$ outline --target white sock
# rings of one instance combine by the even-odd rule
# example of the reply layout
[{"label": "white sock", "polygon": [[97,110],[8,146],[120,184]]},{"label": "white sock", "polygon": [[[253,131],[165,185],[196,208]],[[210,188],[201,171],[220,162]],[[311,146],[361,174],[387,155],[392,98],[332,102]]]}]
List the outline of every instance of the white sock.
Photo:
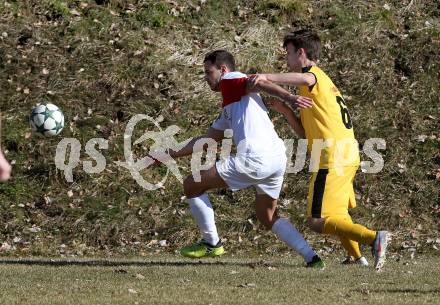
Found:
[{"label": "white sock", "polygon": [[210,203],[208,195],[206,193],[197,197],[188,199],[190,210],[193,217],[198,225],[203,237],[203,240],[210,244],[214,246],[219,242],[219,238],[215,224],[214,213],[211,203]]},{"label": "white sock", "polygon": [[284,242],[290,247],[295,250],[303,257],[306,262],[310,262],[316,254],[315,252],[309,245],[302,235],[300,234],[289,220],[285,218],[280,218],[272,225],[272,230],[278,238]]}]

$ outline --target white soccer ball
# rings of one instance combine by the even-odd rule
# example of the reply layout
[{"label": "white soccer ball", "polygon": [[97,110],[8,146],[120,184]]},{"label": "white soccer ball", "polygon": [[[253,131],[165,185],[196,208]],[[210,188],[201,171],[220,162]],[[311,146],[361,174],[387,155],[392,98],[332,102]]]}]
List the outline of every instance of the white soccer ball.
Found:
[{"label": "white soccer ball", "polygon": [[32,130],[41,134],[48,137],[58,135],[62,130],[64,126],[64,116],[61,110],[54,104],[49,103],[47,104],[42,104],[35,106],[32,110],[30,117],[30,123]]}]

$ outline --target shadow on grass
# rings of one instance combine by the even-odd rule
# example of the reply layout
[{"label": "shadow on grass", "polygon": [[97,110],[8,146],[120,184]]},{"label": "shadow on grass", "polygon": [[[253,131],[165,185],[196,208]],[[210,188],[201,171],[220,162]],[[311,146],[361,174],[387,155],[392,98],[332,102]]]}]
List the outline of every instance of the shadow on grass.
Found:
[{"label": "shadow on grass", "polygon": [[281,267],[300,268],[304,268],[303,265],[265,261],[251,261],[247,262],[229,261],[224,261],[215,259],[211,260],[202,260],[198,259],[190,260],[172,260],[168,261],[164,260],[97,260],[51,259],[0,259],[0,265],[17,265],[56,266],[99,266],[103,267],[126,266],[149,267],[154,266],[183,266],[181,267],[190,266],[202,265],[215,266],[237,266],[254,268],[261,267]]},{"label": "shadow on grass", "polygon": [[422,289],[406,288],[400,288],[398,289],[386,289],[370,290],[370,292],[375,293],[404,293],[423,294],[431,293],[433,294],[440,293],[440,288],[435,288],[427,290]]}]

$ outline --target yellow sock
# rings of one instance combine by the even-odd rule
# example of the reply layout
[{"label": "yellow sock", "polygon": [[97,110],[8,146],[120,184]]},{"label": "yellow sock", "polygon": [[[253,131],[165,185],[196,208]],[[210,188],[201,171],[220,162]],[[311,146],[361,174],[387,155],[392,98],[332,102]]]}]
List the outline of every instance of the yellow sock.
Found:
[{"label": "yellow sock", "polygon": [[343,218],[333,217],[328,217],[325,221],[323,231],[324,234],[329,234],[338,236],[346,238],[357,242],[363,244],[371,245],[376,237],[376,232],[368,229],[361,225],[352,223]]},{"label": "yellow sock", "polygon": [[348,253],[348,254],[356,259],[360,258],[362,255],[360,251],[359,244],[355,241],[340,236],[339,238],[343,247]]},{"label": "yellow sock", "polygon": [[[341,236],[339,236],[342,245],[349,255],[355,258],[356,259],[360,258],[362,255],[359,247],[359,243],[357,242]],[[343,219],[348,222],[353,223],[351,216],[349,214]]]}]

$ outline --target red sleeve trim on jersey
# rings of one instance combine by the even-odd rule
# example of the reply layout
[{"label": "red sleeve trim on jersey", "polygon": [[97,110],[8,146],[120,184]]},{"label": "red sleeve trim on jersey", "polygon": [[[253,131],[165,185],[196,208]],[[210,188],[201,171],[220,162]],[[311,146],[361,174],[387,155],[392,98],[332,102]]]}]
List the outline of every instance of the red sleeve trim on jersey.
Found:
[{"label": "red sleeve trim on jersey", "polygon": [[243,96],[247,95],[247,90],[246,85],[247,77],[239,77],[241,78],[223,79],[220,82],[220,91],[222,95],[223,99],[222,107],[224,107],[235,102],[239,102]]}]

